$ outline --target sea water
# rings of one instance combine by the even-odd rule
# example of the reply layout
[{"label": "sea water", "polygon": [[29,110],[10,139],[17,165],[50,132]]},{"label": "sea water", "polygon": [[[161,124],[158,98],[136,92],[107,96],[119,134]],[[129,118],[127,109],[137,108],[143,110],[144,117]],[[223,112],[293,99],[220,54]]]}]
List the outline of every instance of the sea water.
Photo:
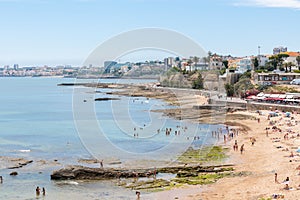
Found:
[{"label": "sea water", "polygon": [[[62,86],[56,86],[60,83],[86,82],[82,80],[55,78],[21,78],[14,77],[10,78],[0,78],[0,156],[23,158],[37,161],[42,160],[54,162],[56,160],[63,165],[76,164],[79,158],[91,158],[93,153],[86,142],[81,140],[84,133],[78,133],[74,119],[74,87]],[[182,125],[181,121],[167,118],[160,113],[154,113],[149,110],[164,109],[170,107],[164,101],[139,97],[129,97],[109,95],[105,94],[111,89],[96,89],[92,97],[117,97],[119,100],[98,102],[94,103],[95,116],[100,127],[108,141],[122,151],[136,154],[152,152],[162,148],[168,144],[173,136],[166,137],[164,132],[167,127],[175,129]],[[46,187],[46,196],[38,199],[134,199],[134,191],[116,186],[115,181],[50,181],[50,173],[59,167],[55,165],[43,168],[34,168],[38,165],[31,164],[22,168],[13,170],[7,169],[0,164],[0,174],[5,180],[0,186],[0,199],[36,199],[35,192],[35,186]],[[212,131],[222,126],[215,125],[192,125],[185,121],[185,126],[194,126],[193,135],[200,136],[199,140],[193,141],[193,145],[213,144],[217,141],[207,135]],[[115,83],[133,83],[153,82],[156,80],[127,80],[106,79],[93,81]],[[8,174],[12,171],[18,171],[19,175],[13,177]],[[91,139],[97,141],[97,135],[90,135]],[[186,141],[188,136],[182,136]],[[160,129],[160,134],[157,134],[158,129]],[[121,162],[125,161],[123,156]],[[133,136],[138,133],[138,137]],[[118,155],[114,155],[116,159]]]}]

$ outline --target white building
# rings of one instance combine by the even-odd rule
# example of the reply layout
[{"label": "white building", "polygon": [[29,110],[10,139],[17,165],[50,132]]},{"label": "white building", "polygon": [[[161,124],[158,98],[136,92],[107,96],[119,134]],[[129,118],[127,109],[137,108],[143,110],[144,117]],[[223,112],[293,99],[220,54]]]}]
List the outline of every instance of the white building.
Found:
[{"label": "white building", "polygon": [[259,66],[264,66],[268,63],[266,62],[269,62],[269,58],[267,56],[263,55],[259,55],[258,60],[259,62]]},{"label": "white building", "polygon": [[237,62],[236,73],[243,73],[247,72],[247,71],[252,69],[252,61],[250,57],[247,57],[243,58]]}]

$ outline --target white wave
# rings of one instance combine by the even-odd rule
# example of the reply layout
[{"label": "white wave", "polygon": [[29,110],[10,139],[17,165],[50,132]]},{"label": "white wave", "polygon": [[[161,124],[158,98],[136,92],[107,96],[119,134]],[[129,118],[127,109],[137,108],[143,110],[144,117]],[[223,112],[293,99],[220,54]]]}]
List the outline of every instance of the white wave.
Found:
[{"label": "white wave", "polygon": [[25,149],[23,150],[17,150],[20,152],[25,152],[23,153],[27,152],[31,152],[31,150],[29,149]]}]

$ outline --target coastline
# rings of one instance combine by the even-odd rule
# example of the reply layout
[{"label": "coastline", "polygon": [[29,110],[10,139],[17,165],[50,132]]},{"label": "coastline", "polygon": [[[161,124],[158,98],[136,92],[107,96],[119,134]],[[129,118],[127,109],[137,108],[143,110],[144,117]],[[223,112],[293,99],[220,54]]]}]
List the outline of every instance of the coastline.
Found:
[{"label": "coastline", "polygon": [[[203,191],[190,194],[181,199],[195,200],[198,199],[208,200],[213,199],[222,199],[226,200],[239,199],[266,199],[271,198],[273,194],[282,194],[287,199],[299,199],[300,195],[300,190],[297,189],[300,182],[300,177],[296,169],[299,165],[299,155],[296,150],[300,144],[299,136],[292,129],[299,130],[299,126],[294,123],[300,119],[299,114],[293,114],[295,121],[284,117],[284,113],[277,117],[270,119],[282,129],[282,133],[272,130],[272,126],[269,125],[270,121],[267,116],[270,111],[264,110],[262,116],[257,113],[245,111],[241,113],[246,113],[256,118],[260,118],[260,123],[256,120],[244,120],[240,122],[252,128],[246,134],[240,134],[237,138],[239,145],[245,144],[245,150],[242,155],[239,151],[235,152],[231,149],[235,141],[230,141],[227,145],[230,149],[229,155],[232,162],[235,166],[235,173],[246,171],[250,173],[247,176],[239,177],[226,177],[210,185],[200,186]],[[283,180],[287,177],[290,177],[290,190],[283,189],[285,185]],[[291,129],[289,139],[284,139],[284,135],[286,134],[288,129]],[[278,183],[274,183],[274,173],[278,173]],[[250,139],[251,137],[257,140],[252,146]],[[286,124],[286,120],[293,122],[291,126]],[[267,137],[265,127],[271,128],[268,132]],[[292,151],[294,156],[290,157]]]},{"label": "coastline", "polygon": [[[226,177],[219,180],[215,183],[207,185],[187,186],[167,191],[159,192],[154,195],[157,198],[172,197],[180,199],[196,200],[197,199],[222,199],[226,200],[237,199],[252,199],[269,198],[274,194],[282,194],[288,199],[296,199],[300,197],[300,193],[297,189],[300,182],[300,178],[297,174],[298,159],[293,158],[292,161],[289,156],[291,151],[298,156],[295,151],[298,147],[295,141],[297,138],[294,134],[291,142],[287,141],[282,142],[283,136],[285,132],[290,132],[295,134],[295,130],[299,130],[300,126],[296,123],[300,118],[299,114],[292,114],[293,120],[284,116],[285,112],[280,113],[280,116],[268,120],[269,110],[260,111],[264,114],[262,115],[254,111],[245,111],[222,112],[226,115],[223,124],[241,128],[241,133],[234,139],[222,145],[230,149],[228,154],[230,158],[230,162],[235,165],[235,173],[248,172],[248,176]],[[189,93],[191,99],[187,98],[188,94],[184,93],[182,97],[176,94],[177,102],[170,101],[170,98],[161,98],[169,103],[182,106],[181,109],[186,110],[192,115],[196,115],[191,121],[195,123],[203,122],[207,123],[212,121],[210,120],[204,122],[199,115],[198,111],[191,113],[193,109],[190,105],[203,105],[207,104],[207,98],[204,98],[200,101],[189,101],[196,95]],[[281,182],[287,177],[292,177],[293,181],[293,185],[291,185],[293,191],[283,189],[283,184],[274,183],[274,174],[278,172],[278,178]],[[270,131],[266,137],[266,127],[271,128],[270,124],[270,120],[282,128],[284,133],[281,133]],[[246,150],[242,153],[233,151],[232,147],[235,139],[238,141],[239,145],[244,144]],[[170,117],[177,117],[175,112],[164,110],[163,113]],[[250,138],[255,138],[256,142],[252,146]],[[276,143],[273,138],[280,138],[280,142]],[[290,151],[282,151],[282,146]],[[287,121],[294,123],[294,125],[286,124]],[[216,120],[215,123],[223,123],[219,120]],[[212,111],[209,115],[215,116]],[[185,112],[181,110],[180,116]],[[189,99],[187,104],[185,99]],[[298,144],[300,147],[300,138]]]},{"label": "coastline", "polygon": [[[177,187],[169,188],[162,192],[155,191],[150,193],[146,191],[142,191],[142,197],[146,199],[158,199],[162,198],[169,199],[173,199],[177,197],[181,199],[256,199],[262,197],[268,197],[274,193],[279,193],[288,192],[294,195],[298,193],[295,191],[282,191],[283,184],[271,185],[274,181],[274,175],[273,171],[278,171],[278,176],[281,182],[286,176],[290,176],[292,180],[291,186],[295,188],[298,181],[294,176],[297,171],[294,169],[298,166],[291,166],[290,175],[280,166],[283,166],[289,169],[290,160],[284,160],[280,157],[279,167],[271,166],[277,161],[277,157],[273,155],[278,151],[280,156],[285,159],[290,153],[274,147],[275,143],[270,140],[272,134],[277,134],[275,135],[281,137],[285,134],[279,135],[276,133],[270,133],[270,137],[266,137],[264,128],[268,125],[267,115],[270,111],[262,111],[265,115],[260,115],[254,112],[231,110],[216,109],[216,107],[210,107],[204,106],[208,103],[205,94],[201,95],[202,91],[184,90],[169,88],[152,88],[141,86],[127,88],[117,87],[109,83],[109,87],[117,89],[109,94],[116,95],[135,97],[157,98],[165,101],[172,105],[178,106],[181,108],[169,109],[167,107],[158,111],[171,118],[187,120],[196,123],[206,123],[205,119],[212,124],[218,123],[227,125],[234,128],[240,127],[241,134],[226,144],[223,144],[223,138],[221,138],[218,144],[230,150],[228,154],[231,158],[225,161],[234,164],[235,172],[250,172],[245,176],[224,177],[215,183],[208,185],[181,185],[178,189]],[[232,146],[235,139],[237,139],[239,145],[245,143],[245,151],[243,155],[232,150]],[[281,123],[291,119],[283,116],[282,112],[282,116],[271,118],[278,121],[282,117]],[[49,168],[47,161],[40,163],[39,170]],[[96,162],[87,163],[83,160],[81,164],[91,165],[97,168],[100,164]],[[51,162],[49,167],[57,169],[61,167],[59,163]],[[264,159],[271,155],[273,161],[269,161],[265,164],[257,164],[258,161],[264,163]],[[253,147],[248,139],[254,135],[257,141]],[[34,163],[22,170],[35,170],[36,159]],[[299,116],[293,114],[291,115],[299,120]],[[106,162],[105,164],[108,168],[117,166],[110,166]],[[261,175],[264,179],[257,182],[257,178],[261,179]],[[262,184],[271,184],[267,188]],[[256,119],[259,117],[261,120],[259,124]],[[287,165],[281,164],[281,161],[288,164]],[[193,106],[200,105],[199,109]],[[287,146],[287,144],[279,144],[282,146]],[[286,127],[293,129],[295,127]],[[249,189],[250,185],[254,187]],[[130,165],[134,166],[135,162]],[[245,191],[240,193],[237,191]],[[211,120],[216,118],[218,120]],[[87,162],[91,161],[87,159]]]}]

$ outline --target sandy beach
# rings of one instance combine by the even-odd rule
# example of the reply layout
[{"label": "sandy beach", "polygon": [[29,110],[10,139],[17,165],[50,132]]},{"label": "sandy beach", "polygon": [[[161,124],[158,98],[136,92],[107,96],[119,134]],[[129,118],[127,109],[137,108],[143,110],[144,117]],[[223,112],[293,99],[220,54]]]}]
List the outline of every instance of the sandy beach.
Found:
[{"label": "sandy beach", "polygon": [[[300,128],[296,121],[300,121],[300,116],[296,114],[292,114],[293,119],[285,117],[285,113],[279,112],[277,117],[272,117],[269,121],[267,116],[270,111],[262,111],[262,115],[252,112],[237,112],[237,114],[246,114],[260,119],[260,122],[254,119],[242,120],[241,123],[251,128],[247,133],[240,134],[235,138],[238,142],[239,148],[243,143],[245,146],[245,150],[242,155],[239,151],[234,151],[231,147],[230,154],[230,162],[236,165],[235,172],[248,172],[249,175],[241,177],[230,177],[221,179],[216,183],[205,186],[198,186],[198,192],[195,192],[194,187],[190,187],[190,195],[181,195],[181,199],[217,199],[231,200],[236,199],[252,199],[269,198],[274,194],[280,194],[284,195],[284,199],[300,199],[300,190],[297,189],[300,183],[300,179],[299,170],[295,169],[299,166],[300,157],[296,151],[300,145],[300,138],[297,132]],[[283,189],[286,185],[284,182],[287,177],[289,177],[289,190]],[[230,147],[234,145],[234,140],[226,143]],[[278,183],[275,182],[275,173],[278,173]],[[281,132],[275,129],[272,130],[273,125],[282,130]],[[255,138],[256,142],[252,145],[250,138]],[[266,127],[271,128],[266,135]],[[176,193],[176,189],[169,194]],[[275,124],[270,126],[270,121]],[[292,151],[293,157],[290,156]],[[284,136],[288,133],[287,137]]]},{"label": "sandy beach", "polygon": [[[224,144],[223,140],[220,144],[230,149],[229,155],[230,159],[225,162],[230,163],[235,165],[235,174],[240,172],[248,174],[244,176],[228,177],[221,179],[215,183],[208,185],[186,186],[182,188],[157,193],[153,195],[156,199],[185,199],[189,200],[210,199],[226,199],[230,200],[241,199],[253,199],[270,198],[274,194],[284,195],[285,199],[300,199],[300,190],[297,189],[300,183],[300,179],[299,170],[295,169],[300,165],[300,155],[296,151],[300,145],[300,137],[296,135],[300,125],[296,122],[300,121],[300,114],[292,113],[290,117],[286,117],[286,112],[277,111],[278,116],[269,118],[270,110],[263,110],[260,115],[257,111],[240,111],[225,113],[221,113],[218,117],[214,110],[207,116],[203,115],[203,112],[192,108],[193,105],[203,105],[207,104],[207,99],[199,94],[182,92],[183,91],[172,90],[174,96],[172,100],[176,104],[182,106],[178,109],[172,110],[164,110],[165,114],[171,117],[180,118],[186,118],[190,121],[204,123],[222,123],[234,126],[240,127],[243,131],[233,139]],[[159,97],[170,102],[170,96],[163,96],[160,94],[167,91],[159,91],[156,96],[148,95],[153,93],[151,92],[143,96]],[[289,190],[283,189],[286,185],[284,181],[288,176],[290,180],[288,184]],[[236,139],[239,147],[238,151],[234,151],[233,146]],[[240,146],[244,144],[245,151],[241,154]],[[278,173],[278,183],[275,182],[275,173]],[[253,146],[251,138],[256,138]],[[276,126],[279,129],[271,129]],[[290,157],[292,151],[294,156]],[[269,129],[267,135],[266,128]],[[137,92],[140,96],[141,91]],[[208,116],[211,120],[207,120]],[[220,116],[225,114],[225,117]],[[288,133],[287,137],[284,136]]]},{"label": "sandy beach", "polygon": [[[297,190],[300,180],[299,170],[297,169],[300,164],[300,155],[296,152],[300,144],[300,136],[297,136],[300,124],[300,114],[293,113],[287,118],[285,112],[277,111],[278,116],[269,118],[270,110],[262,110],[260,114],[255,111],[244,111],[232,110],[226,113],[226,109],[221,110],[209,109],[195,109],[194,106],[204,106],[208,104],[208,100],[200,91],[162,88],[156,89],[142,89],[130,86],[132,88],[121,88],[112,94],[123,96],[154,98],[163,100],[172,105],[177,105],[179,108],[163,109],[160,112],[169,117],[177,119],[183,119],[198,123],[226,124],[231,128],[240,128],[239,134],[225,144],[222,137],[217,145],[229,148],[229,159],[225,160],[223,164],[234,164],[234,173],[240,173],[245,175],[239,176],[228,176],[220,179],[215,183],[207,185],[186,185],[161,192],[154,192],[142,191],[141,199],[186,199],[184,200],[215,199],[235,200],[238,199],[268,199],[274,194],[280,194],[284,195],[284,199],[300,199],[300,190]],[[43,168],[49,165],[57,167],[58,163],[54,162],[38,161],[34,160],[33,165],[37,162],[37,166]],[[289,190],[283,189],[286,185],[285,181],[288,176],[289,178],[288,186]],[[82,159],[80,164],[87,164],[91,160],[86,159]],[[233,146],[237,139],[238,151],[234,151]],[[20,161],[16,159],[16,163],[12,162],[9,166],[13,166],[18,165]],[[241,155],[240,148],[243,143],[245,149]],[[275,173],[278,173],[278,183],[275,182]],[[251,138],[255,139],[254,145],[252,143]],[[92,166],[96,161],[91,161]],[[266,128],[268,128],[268,134],[266,134]],[[142,164],[149,161],[141,161]],[[135,166],[135,162],[130,164]],[[109,163],[105,160],[105,164]]]}]

